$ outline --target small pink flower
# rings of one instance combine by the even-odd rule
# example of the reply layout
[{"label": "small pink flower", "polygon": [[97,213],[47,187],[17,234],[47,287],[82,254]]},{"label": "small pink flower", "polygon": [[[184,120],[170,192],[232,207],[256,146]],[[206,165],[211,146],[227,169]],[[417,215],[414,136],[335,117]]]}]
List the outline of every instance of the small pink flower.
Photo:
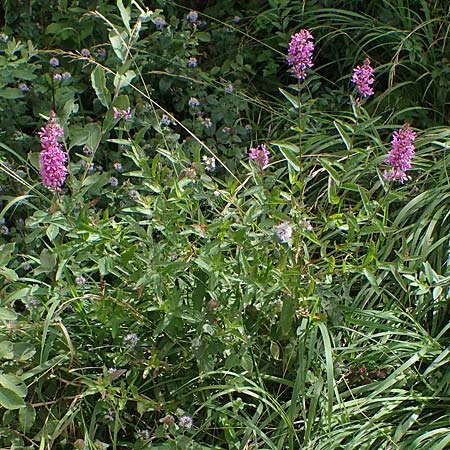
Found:
[{"label": "small pink flower", "polygon": [[303,29],[291,36],[288,53],[288,64],[292,67],[292,71],[299,80],[304,80],[306,77],[306,70],[313,67],[312,56],[314,50],[313,37],[309,30]]},{"label": "small pink flower", "polygon": [[126,120],[132,119],[131,118],[131,109],[130,107],[125,110],[121,110],[115,107],[113,107],[114,115],[114,119],[118,119],[122,118]]},{"label": "small pink flower", "polygon": [[410,129],[409,123],[405,123],[400,130],[393,133],[392,144],[392,148],[387,157],[386,163],[392,166],[392,169],[385,171],[383,175],[385,179],[389,181],[398,180],[403,184],[408,178],[405,172],[411,168],[411,162],[415,154],[415,147],[413,143],[416,137],[416,133]]},{"label": "small pink flower", "polygon": [[64,134],[63,130],[56,121],[55,113],[52,111],[50,114],[50,118],[46,126],[42,128],[38,133],[41,141],[42,150],[40,154],[40,172],[44,186],[56,191],[59,191],[64,182],[67,175],[67,169],[64,164],[67,162],[67,155],[63,150],[61,145],[58,141]]},{"label": "small pink flower", "polygon": [[249,158],[254,161],[255,164],[262,168],[264,168],[268,165],[269,161],[270,152],[266,148],[265,144],[261,144],[256,147],[254,147],[250,148],[249,153]]},{"label": "small pink flower", "polygon": [[358,66],[352,70],[354,73],[352,78],[352,82],[357,85],[358,91],[363,98],[368,97],[374,94],[374,92],[371,86],[374,82],[373,74],[374,70],[370,65],[370,61],[369,58],[366,58],[362,66]]}]

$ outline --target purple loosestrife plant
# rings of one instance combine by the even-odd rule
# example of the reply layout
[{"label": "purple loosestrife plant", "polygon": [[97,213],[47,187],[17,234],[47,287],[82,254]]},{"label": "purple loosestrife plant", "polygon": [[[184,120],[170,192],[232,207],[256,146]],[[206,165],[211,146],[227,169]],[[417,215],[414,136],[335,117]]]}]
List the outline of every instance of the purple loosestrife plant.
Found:
[{"label": "purple loosestrife plant", "polygon": [[52,111],[50,114],[50,118],[46,126],[42,128],[38,134],[40,138],[42,149],[40,156],[40,172],[44,186],[55,191],[59,191],[63,184],[67,175],[67,168],[64,166],[67,161],[67,154],[63,150],[61,145],[58,141],[64,134],[63,130],[56,121],[55,113]]},{"label": "purple loosestrife plant", "polygon": [[[352,70],[354,73],[352,78],[352,82],[357,85],[358,91],[362,98],[368,97],[374,94],[374,92],[371,86],[374,82],[373,74],[375,70],[371,67],[369,58],[366,58],[362,66],[358,66]],[[361,101],[358,98],[357,102]]]},{"label": "purple loosestrife plant", "polygon": [[411,162],[415,153],[415,147],[413,143],[416,137],[416,133],[410,129],[409,123],[405,123],[400,130],[393,133],[392,144],[392,148],[387,157],[386,163],[393,167],[388,171],[386,170],[383,175],[385,179],[389,181],[398,180],[403,184],[408,178],[405,172],[411,168]]},{"label": "purple loosestrife plant", "polygon": [[306,70],[313,67],[312,57],[314,49],[313,37],[309,30],[303,29],[292,36],[289,44],[288,57],[288,62],[291,67],[294,74],[299,80],[304,80],[306,77]]},{"label": "purple loosestrife plant", "polygon": [[266,148],[265,144],[261,144],[256,147],[254,147],[250,148],[249,154],[249,158],[254,161],[254,163],[258,166],[263,169],[264,168],[268,165],[269,161],[270,152]]}]

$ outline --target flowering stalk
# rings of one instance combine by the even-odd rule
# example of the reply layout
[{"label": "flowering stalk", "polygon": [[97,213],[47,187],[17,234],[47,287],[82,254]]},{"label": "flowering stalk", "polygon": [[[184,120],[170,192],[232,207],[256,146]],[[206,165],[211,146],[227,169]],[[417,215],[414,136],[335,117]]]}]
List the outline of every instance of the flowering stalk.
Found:
[{"label": "flowering stalk", "polygon": [[298,80],[298,110],[299,134],[300,166],[301,168],[301,161],[302,157],[301,152],[302,125],[301,120],[301,82],[307,77],[306,70],[313,67],[312,57],[314,49],[314,38],[309,30],[303,29],[292,36],[289,44],[288,57],[287,59],[292,71]]},{"label": "flowering stalk", "polygon": [[[371,86],[374,82],[374,76],[373,78],[374,69],[371,67],[369,58],[366,58],[362,66],[358,66],[352,70],[354,73],[352,78],[352,82],[357,85],[358,91],[362,98],[368,97],[374,94],[374,91]],[[357,98],[357,103],[360,103],[361,99]]]},{"label": "flowering stalk", "polygon": [[56,121],[55,113],[52,111],[50,114],[50,118],[46,126],[42,128],[38,134],[40,138],[42,149],[40,156],[40,172],[43,184],[50,189],[56,191],[60,191],[67,175],[67,169],[64,164],[67,162],[67,154],[63,150],[61,145],[57,140],[65,135],[63,130]]},{"label": "flowering stalk", "polygon": [[383,177],[389,181],[398,180],[403,184],[408,178],[405,172],[411,168],[411,162],[415,153],[415,147],[413,143],[416,137],[416,133],[410,129],[409,123],[405,123],[400,130],[393,133],[392,144],[392,148],[387,157],[386,163],[393,167],[388,171],[384,171]]}]

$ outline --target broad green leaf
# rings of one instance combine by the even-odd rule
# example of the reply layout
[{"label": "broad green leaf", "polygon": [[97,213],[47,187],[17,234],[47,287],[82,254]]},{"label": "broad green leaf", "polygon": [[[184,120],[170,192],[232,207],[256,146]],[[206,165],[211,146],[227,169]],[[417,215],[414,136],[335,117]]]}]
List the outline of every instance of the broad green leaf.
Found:
[{"label": "broad green leaf", "polygon": [[111,95],[107,88],[106,84],[106,80],[105,71],[101,66],[97,66],[91,74],[91,82],[97,96],[102,105],[108,108],[111,101]]},{"label": "broad green leaf", "polygon": [[19,421],[23,432],[25,433],[29,431],[32,427],[35,421],[36,416],[36,412],[34,407],[29,403],[27,403],[24,407],[19,410]]},{"label": "broad green leaf", "polygon": [[17,314],[12,310],[4,307],[0,307],[0,319],[3,320],[16,320],[17,316]]},{"label": "broad green leaf", "polygon": [[17,281],[18,277],[18,276],[15,271],[6,267],[2,266],[0,266],[0,276],[6,277],[5,278],[9,281]]},{"label": "broad green leaf", "polygon": [[117,0],[117,6],[119,10],[121,15],[122,21],[127,30],[129,34],[131,34],[130,21],[130,8],[123,5],[123,1],[121,0]]},{"label": "broad green leaf", "polygon": [[122,32],[122,35],[118,35],[115,31],[110,31],[109,35],[109,39],[112,45],[112,47],[115,53],[123,63],[126,59],[128,51],[125,39],[126,39],[126,34]]},{"label": "broad green leaf", "polygon": [[120,90],[121,89],[128,86],[132,81],[135,78],[136,74],[133,70],[128,70],[128,71],[121,75],[118,72],[115,76],[114,80],[114,84],[115,88]]},{"label": "broad green leaf", "polygon": [[0,372],[0,385],[12,391],[16,394],[21,397],[25,397],[27,394],[27,387],[20,378],[13,374],[5,374]]},{"label": "broad green leaf", "polygon": [[7,99],[11,99],[11,100],[20,98],[24,96],[24,94],[20,89],[16,88],[3,88],[1,89],[0,90],[0,97]]},{"label": "broad green leaf", "polygon": [[23,399],[18,395],[14,392],[9,389],[0,386],[0,405],[8,410],[18,409],[25,407],[25,403]]},{"label": "broad green leaf", "polygon": [[59,233],[59,227],[55,224],[52,223],[47,227],[46,232],[46,233],[51,242],[52,241],[56,238]]}]

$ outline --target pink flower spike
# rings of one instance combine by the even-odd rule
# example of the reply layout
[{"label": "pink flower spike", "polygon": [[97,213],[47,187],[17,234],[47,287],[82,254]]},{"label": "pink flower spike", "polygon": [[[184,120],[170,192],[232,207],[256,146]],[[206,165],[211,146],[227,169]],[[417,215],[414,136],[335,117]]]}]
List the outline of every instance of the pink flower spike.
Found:
[{"label": "pink flower spike", "polygon": [[352,78],[352,82],[357,85],[358,91],[363,98],[368,97],[374,94],[374,92],[371,86],[374,82],[373,74],[375,70],[370,66],[370,62],[369,58],[366,58],[362,66],[358,66],[352,70],[354,73]]},{"label": "pink flower spike", "polygon": [[261,144],[256,147],[254,147],[250,148],[249,153],[249,158],[254,161],[255,164],[262,168],[264,168],[268,165],[269,161],[270,152],[266,148],[265,144]]},{"label": "pink flower spike", "polygon": [[312,57],[314,49],[313,37],[309,30],[303,29],[292,36],[289,44],[288,57],[288,62],[291,67],[294,74],[299,80],[304,80],[306,77],[306,70],[313,67]]},{"label": "pink flower spike", "polygon": [[413,143],[416,137],[416,133],[410,129],[409,123],[405,123],[401,129],[393,133],[392,144],[392,148],[386,159],[386,163],[392,166],[392,169],[384,172],[383,176],[388,181],[398,180],[403,184],[408,178],[405,172],[411,169],[411,162],[415,154],[415,147]]},{"label": "pink flower spike", "polygon": [[64,133],[62,128],[61,128],[56,121],[55,114],[52,110],[50,114],[50,118],[46,126],[42,128],[38,133],[41,141],[42,150],[40,154],[40,172],[43,184],[50,189],[55,191],[59,191],[63,184],[67,175],[67,168],[64,166],[67,161],[67,155],[63,150],[61,145],[58,141],[58,138],[63,137]]}]

